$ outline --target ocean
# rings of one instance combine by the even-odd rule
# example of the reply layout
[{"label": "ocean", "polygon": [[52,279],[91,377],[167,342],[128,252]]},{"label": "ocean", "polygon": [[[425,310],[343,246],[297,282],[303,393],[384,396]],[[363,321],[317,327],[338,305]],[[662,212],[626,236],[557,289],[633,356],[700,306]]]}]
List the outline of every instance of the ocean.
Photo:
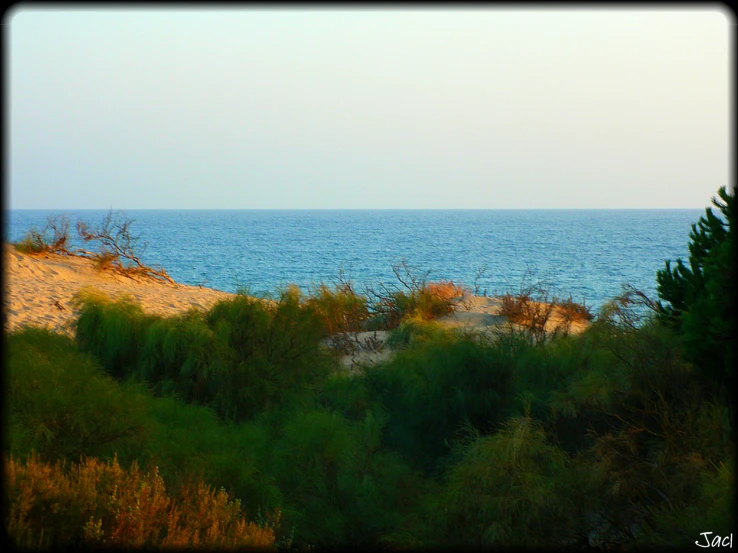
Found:
[{"label": "ocean", "polygon": [[[140,236],[141,258],[148,266],[163,267],[175,281],[231,292],[245,290],[258,295],[273,293],[290,283],[306,291],[320,282],[333,283],[341,272],[352,280],[359,292],[367,285],[399,284],[391,268],[403,258],[418,277],[428,273],[427,280],[450,280],[476,288],[479,294],[514,292],[528,285],[542,283],[556,296],[586,303],[595,312],[621,292],[623,283],[632,285],[656,297],[656,272],[664,267],[665,260],[687,259],[690,227],[705,213],[700,209],[671,209],[667,210],[123,210],[124,215],[132,220],[131,233]],[[72,237],[76,237],[75,222],[80,219],[92,225],[100,224],[108,210],[53,211],[39,210],[6,210],[4,241],[19,241],[31,227],[43,228],[48,216],[63,214],[70,216]]]}]

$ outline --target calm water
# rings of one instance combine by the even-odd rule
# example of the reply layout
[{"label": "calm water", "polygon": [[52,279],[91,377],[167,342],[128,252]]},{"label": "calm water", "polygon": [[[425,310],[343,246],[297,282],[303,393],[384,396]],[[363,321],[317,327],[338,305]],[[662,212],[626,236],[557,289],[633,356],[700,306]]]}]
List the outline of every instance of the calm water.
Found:
[{"label": "calm water", "polygon": [[[141,257],[149,266],[164,267],[174,280],[188,284],[199,284],[233,293],[242,286],[254,293],[275,292],[280,286],[293,282],[305,290],[312,284],[337,278],[341,267],[361,289],[364,284],[397,283],[390,266],[404,257],[420,273],[430,270],[429,280],[449,279],[473,286],[478,269],[486,265],[486,271],[478,280],[479,290],[491,293],[518,289],[528,274],[528,281],[546,281],[554,293],[583,301],[595,309],[620,292],[622,283],[629,283],[655,296],[655,275],[667,259],[686,258],[689,229],[705,211],[697,210],[248,210],[128,210],[124,213],[135,221],[131,229],[149,244]],[[18,241],[31,226],[43,227],[48,216],[63,212],[28,210],[15,210],[7,213],[4,240]],[[78,218],[97,226],[108,211],[64,211],[73,224]]]}]

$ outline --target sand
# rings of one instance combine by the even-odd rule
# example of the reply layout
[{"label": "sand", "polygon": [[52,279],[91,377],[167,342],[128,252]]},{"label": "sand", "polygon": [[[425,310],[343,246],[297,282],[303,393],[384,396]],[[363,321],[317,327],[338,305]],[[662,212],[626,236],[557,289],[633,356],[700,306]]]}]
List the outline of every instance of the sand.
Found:
[{"label": "sand", "polygon": [[[25,325],[39,326],[73,335],[71,325],[75,318],[74,295],[85,288],[97,289],[112,298],[129,295],[148,312],[167,316],[184,312],[192,308],[207,310],[218,300],[233,297],[233,294],[204,287],[170,283],[156,279],[134,279],[111,272],[98,270],[90,259],[54,254],[29,255],[19,253],[9,244],[3,244],[5,331],[12,331]],[[459,299],[455,313],[439,318],[438,323],[483,332],[515,327],[500,314],[502,303],[499,298],[467,295]],[[391,352],[385,345],[388,332],[363,332],[352,337],[356,344],[355,351],[342,357],[343,366],[352,369],[379,362],[388,358]],[[550,332],[563,321],[561,312],[555,309],[545,329]],[[571,324],[569,333],[580,333],[590,324],[585,321]]]},{"label": "sand", "polygon": [[78,257],[54,254],[29,255],[19,253],[10,244],[4,244],[4,296],[5,330],[10,331],[25,325],[47,327],[53,330],[72,334],[69,325],[75,318],[73,296],[82,289],[88,287],[99,290],[112,298],[128,295],[141,304],[144,310],[155,314],[168,315],[184,312],[192,307],[207,310],[218,300],[234,296],[222,291],[149,279],[142,280],[129,278],[110,271],[98,271],[91,260]]}]

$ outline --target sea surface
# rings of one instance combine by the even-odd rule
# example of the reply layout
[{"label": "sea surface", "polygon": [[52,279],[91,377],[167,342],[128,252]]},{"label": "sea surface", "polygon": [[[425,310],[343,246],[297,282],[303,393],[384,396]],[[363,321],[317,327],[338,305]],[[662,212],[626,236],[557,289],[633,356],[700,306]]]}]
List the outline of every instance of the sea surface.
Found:
[{"label": "sea surface", "polygon": [[[480,295],[514,291],[541,282],[555,295],[584,303],[595,311],[619,293],[626,282],[656,297],[656,272],[664,267],[665,259],[687,258],[690,227],[704,214],[704,209],[670,210],[123,210],[124,216],[132,220],[131,230],[139,239],[142,262],[155,268],[163,267],[175,281],[233,292],[245,290],[258,295],[274,293],[288,284],[295,284],[306,291],[320,282],[335,282],[342,270],[360,292],[366,285],[399,284],[391,268],[403,258],[419,277],[428,273],[427,280],[449,280],[475,287]],[[53,211],[39,210],[12,210],[5,213],[4,241],[19,241],[31,227],[43,228],[48,216],[67,214],[71,221],[71,236],[77,236],[73,226],[78,219],[99,226],[108,210]]]}]

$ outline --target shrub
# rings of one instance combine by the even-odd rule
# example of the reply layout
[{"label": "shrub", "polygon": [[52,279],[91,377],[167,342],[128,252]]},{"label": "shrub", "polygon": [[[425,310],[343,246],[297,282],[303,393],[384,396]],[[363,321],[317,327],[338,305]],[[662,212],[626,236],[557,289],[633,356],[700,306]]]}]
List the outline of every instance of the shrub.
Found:
[{"label": "shrub", "polygon": [[576,323],[586,321],[591,321],[594,319],[594,315],[586,305],[574,302],[571,296],[565,300],[557,302],[556,306],[557,310],[561,313],[566,323]]},{"label": "shrub", "polygon": [[312,308],[322,321],[326,336],[331,336],[342,333],[356,333],[362,330],[362,325],[369,315],[366,297],[361,296],[354,291],[350,282],[345,282],[335,286],[333,290],[324,284],[319,285],[312,293],[305,303],[308,307]]},{"label": "shrub", "polygon": [[[21,253],[31,254],[48,253],[69,253],[67,247],[69,244],[69,218],[65,215],[58,216],[49,216],[45,227],[40,231],[36,228],[31,228],[22,240],[14,245],[15,249]],[[51,230],[51,237],[47,236]]]},{"label": "shrub", "polygon": [[23,456],[35,449],[44,460],[54,460],[60,457],[73,459],[83,455],[111,455],[131,440],[139,439],[149,426],[148,410],[149,404],[143,387],[131,382],[118,384],[100,370],[91,357],[78,351],[71,339],[44,329],[27,328],[8,335],[7,398],[8,448],[13,454]]},{"label": "shrub", "polygon": [[204,315],[196,311],[168,318],[146,315],[138,305],[127,299],[111,301],[101,295],[87,294],[79,299],[80,314],[76,324],[78,345],[98,357],[106,369],[119,378],[131,375],[145,378],[159,394],[176,394],[184,400],[211,406],[224,418],[235,420],[248,418],[323,378],[331,369],[332,358],[321,347],[323,332],[318,316],[312,307],[303,305],[295,291],[285,291],[277,302],[267,302],[242,296],[217,303]]},{"label": "shrub", "polygon": [[473,426],[485,432],[491,431],[509,412],[513,399],[509,397],[512,383],[512,360],[502,346],[485,344],[469,335],[437,341],[418,342],[399,352],[387,363],[366,369],[364,377],[375,401],[380,402],[390,416],[385,433],[385,443],[410,458],[420,469],[431,470],[439,468],[449,450],[449,443],[464,426]]},{"label": "shrub", "polygon": [[402,522],[401,504],[413,496],[413,491],[407,486],[410,473],[407,467],[393,455],[380,449],[384,417],[375,411],[367,411],[361,420],[352,423],[338,414],[322,410],[295,413],[286,420],[279,440],[273,446],[269,464],[285,495],[285,523],[295,523],[295,543],[323,547],[376,547],[384,537],[396,529]]},{"label": "shrub", "polygon": [[455,310],[458,300],[463,297],[466,292],[464,288],[449,281],[442,281],[434,283],[427,282],[428,273],[418,276],[404,259],[392,266],[393,271],[401,286],[389,286],[381,284],[376,288],[371,286],[367,287],[368,303],[368,309],[371,316],[369,320],[369,329],[394,329],[405,317],[418,317],[429,320],[451,313]]},{"label": "shrub", "polygon": [[586,493],[585,482],[577,476],[576,466],[563,451],[549,443],[541,426],[531,419],[525,417],[509,420],[497,434],[475,439],[460,448],[457,454],[461,460],[450,470],[441,498],[441,504],[446,507],[436,514],[442,543],[479,547],[518,545],[522,546],[559,545],[580,539],[582,533],[583,497]]},{"label": "shrub", "polygon": [[269,547],[274,545],[274,530],[270,527],[261,527],[244,519],[238,500],[233,502],[223,490],[217,492],[201,483],[183,488],[176,499],[168,496],[163,482],[156,469],[143,472],[135,464],[128,470],[122,469],[115,459],[105,464],[93,458],[87,458],[66,468],[62,462],[51,465],[41,462],[34,454],[23,463],[11,457],[6,459],[5,470],[9,506],[7,518],[8,533],[16,545],[36,547],[68,547],[83,544],[90,546],[100,545],[126,548],[148,546],[182,547],[187,546],[234,548],[239,547]]},{"label": "shrub", "polygon": [[90,352],[101,361],[104,368],[117,378],[121,378],[133,373],[132,369],[138,360],[143,334],[153,321],[161,318],[145,314],[141,306],[128,296],[113,300],[98,291],[84,289],[75,296],[75,306],[79,314],[75,324],[75,335],[77,344],[85,351]]}]

